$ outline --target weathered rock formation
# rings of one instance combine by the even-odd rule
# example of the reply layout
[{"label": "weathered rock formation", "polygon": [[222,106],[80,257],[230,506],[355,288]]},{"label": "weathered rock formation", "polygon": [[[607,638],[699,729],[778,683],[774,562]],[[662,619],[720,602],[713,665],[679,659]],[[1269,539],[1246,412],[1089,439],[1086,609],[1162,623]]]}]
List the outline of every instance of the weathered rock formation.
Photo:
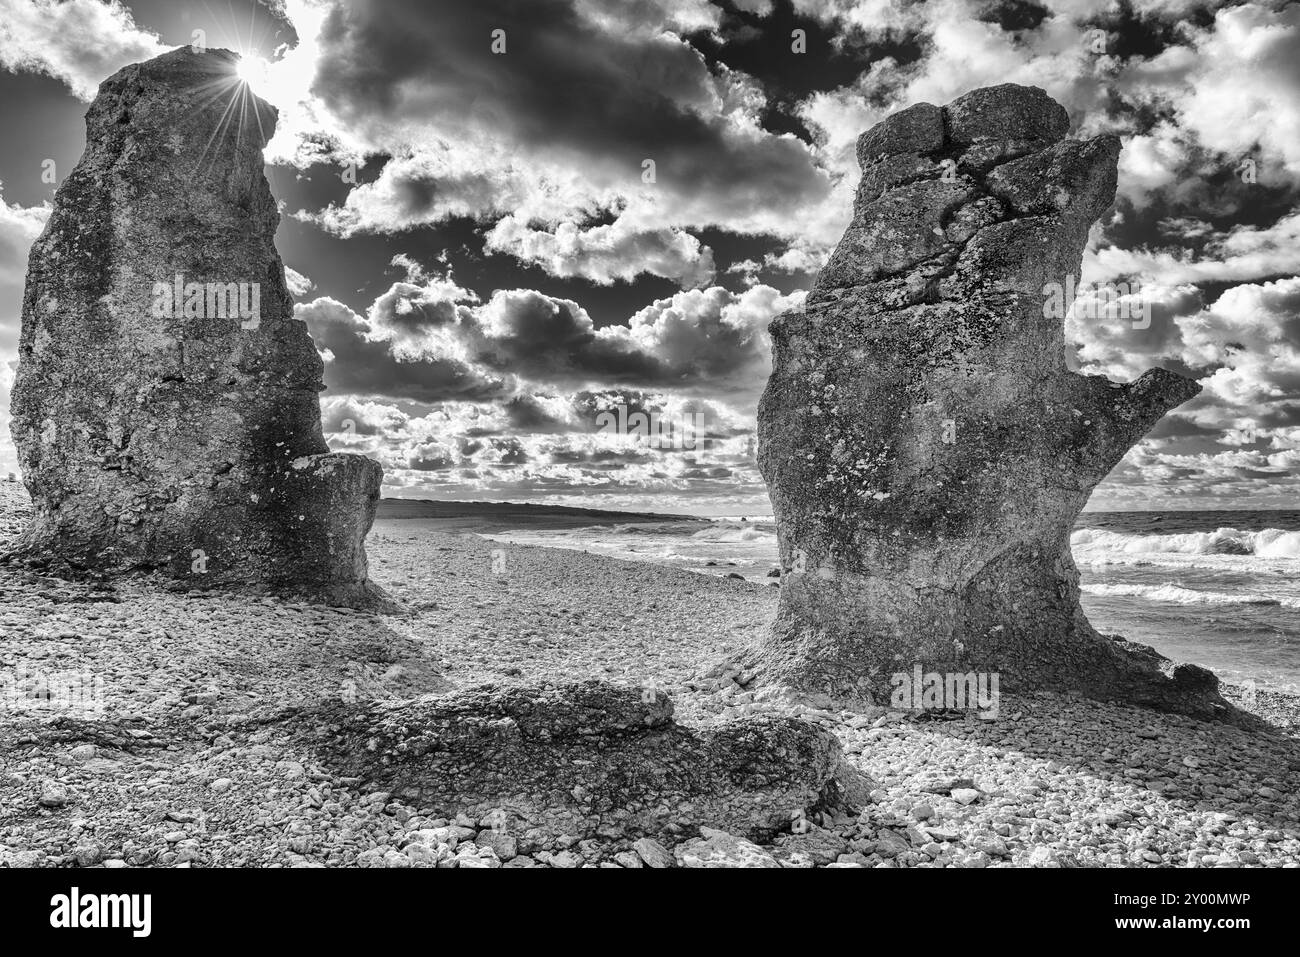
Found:
[{"label": "weathered rock formation", "polygon": [[759,408],[760,465],[774,504],[784,571],[778,619],[760,658],[769,675],[808,690],[889,700],[891,676],[921,663],[927,672],[997,671],[1003,690],[1053,686],[1202,715],[1218,714],[1223,706],[1210,671],[1168,662],[1149,649],[1098,635],[1081,612],[1069,531],[1093,488],[1164,413],[1199,393],[1196,383],[1158,368],[1127,384],[1067,370],[1061,320],[1045,318],[1045,295],[1078,273],[1088,229],[1115,197],[1118,139],[1067,140],[1068,114],[1039,89],[1005,85],[971,92],[943,108],[921,103],[895,114],[860,136],[857,153],[863,173],[850,225],[801,310],[773,321],[774,369]]},{"label": "weathered rock formation", "polygon": [[236,79],[236,54],[183,48],[120,71],[104,82],[88,113],[86,154],[57,191],[52,215],[30,254],[11,430],[37,514],[23,541],[24,552],[76,568],[106,571],[158,569],[197,587],[241,587],[302,594],[332,603],[358,605],[377,600],[380,592],[368,583],[363,541],[373,519],[382,473],[378,464],[361,456],[329,454],[319,419],[323,366],[303,323],[296,319],[273,238],[280,217],[263,172],[262,148],[274,130],[275,111]]},{"label": "weathered rock formation", "polygon": [[448,816],[499,817],[499,827],[513,835],[543,840],[563,835],[589,837],[686,836],[702,825],[764,840],[814,811],[865,804],[871,783],[844,761],[836,735],[796,718],[746,717],[698,730],[675,724],[671,700],[661,692],[616,686],[593,680],[550,688],[485,686],[457,693],[396,703],[331,703],[298,717],[307,746],[342,777],[355,777],[414,804]]}]

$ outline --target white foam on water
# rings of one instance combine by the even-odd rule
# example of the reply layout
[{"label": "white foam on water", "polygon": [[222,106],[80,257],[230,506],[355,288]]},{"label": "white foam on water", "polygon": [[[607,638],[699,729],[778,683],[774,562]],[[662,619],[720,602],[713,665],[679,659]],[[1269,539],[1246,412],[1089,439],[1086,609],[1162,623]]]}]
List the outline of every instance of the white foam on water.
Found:
[{"label": "white foam on water", "polygon": [[1224,527],[1215,531],[1160,535],[1136,535],[1097,529],[1078,529],[1071,535],[1071,548],[1077,560],[1105,563],[1135,557],[1150,559],[1175,556],[1249,556],[1274,559],[1300,559],[1300,532],[1271,528],[1256,532]]},{"label": "white foam on water", "polygon": [[768,542],[775,543],[775,526],[741,525],[716,525],[696,532],[691,536],[692,540],[700,542],[732,543],[749,542]]},{"label": "white foam on water", "polygon": [[1152,585],[1113,583],[1094,583],[1081,586],[1081,592],[1100,597],[1107,596],[1138,597],[1148,600],[1188,605],[1206,604],[1213,605],[1246,605],[1279,606],[1291,608],[1300,608],[1300,598],[1277,598],[1268,596],[1200,591],[1170,584]]}]

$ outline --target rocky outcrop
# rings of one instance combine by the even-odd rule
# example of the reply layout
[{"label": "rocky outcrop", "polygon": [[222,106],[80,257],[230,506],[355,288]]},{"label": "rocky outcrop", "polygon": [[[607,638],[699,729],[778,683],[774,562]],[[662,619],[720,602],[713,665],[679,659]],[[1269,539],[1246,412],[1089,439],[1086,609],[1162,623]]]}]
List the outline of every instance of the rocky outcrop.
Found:
[{"label": "rocky outcrop", "polygon": [[356,778],[433,813],[497,819],[496,828],[532,842],[563,835],[585,837],[687,836],[703,825],[762,841],[818,810],[866,803],[870,783],[845,762],[836,735],[791,717],[747,717],[695,730],[673,722],[673,703],[660,691],[616,686],[593,680],[555,687],[485,687],[398,703],[331,703],[298,717],[306,744],[341,777]]},{"label": "rocky outcrop", "polygon": [[11,426],[36,515],[23,540],[24,552],[76,570],[160,570],[194,587],[234,587],[300,594],[336,604],[365,605],[381,599],[368,580],[363,542],[378,502],[381,468],[362,456],[328,454],[319,419],[323,366],[303,323],[295,319],[274,237],[279,215],[263,171],[262,149],[274,130],[275,112],[237,80],[235,53],[184,48],[124,69],[105,81],[88,112],[86,154],[57,191],[52,215],[30,254]]},{"label": "rocky outcrop", "polygon": [[943,108],[922,103],[895,114],[862,135],[857,146],[862,175],[851,224],[800,311],[779,316],[771,325],[775,366],[759,408],[759,462],[773,501],[784,569],[778,619],[758,658],[768,675],[809,690],[889,701],[893,676],[921,662],[926,672],[995,672],[1004,690],[1055,686],[1209,717],[1224,711],[1212,673],[1097,634],[1079,609],[1077,574],[1069,549],[1070,529],[1092,490],[1164,413],[1199,393],[1195,382],[1158,368],[1127,384],[1068,370],[1061,318],[1050,318],[1044,299],[1076,286],[1088,229],[1114,199],[1120,143],[1114,136],[1069,140],[1066,110],[1039,89],[1005,85],[971,92]]}]

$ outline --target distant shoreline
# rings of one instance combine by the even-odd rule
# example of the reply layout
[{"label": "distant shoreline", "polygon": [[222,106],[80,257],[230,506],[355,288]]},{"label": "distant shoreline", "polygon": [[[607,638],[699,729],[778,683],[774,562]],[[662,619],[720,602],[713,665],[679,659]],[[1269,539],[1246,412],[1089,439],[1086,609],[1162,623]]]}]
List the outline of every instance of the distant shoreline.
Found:
[{"label": "distant shoreline", "polygon": [[[723,519],[737,520],[734,515],[700,515],[603,509],[535,503],[456,501],[385,497],[379,503],[376,519],[480,520],[496,525],[508,519],[523,520],[527,526],[538,527],[538,521],[549,520],[556,522],[552,527],[572,527],[576,519],[587,525],[628,524],[671,521],[708,522]],[[1080,520],[1093,516],[1168,516],[1234,513],[1266,515],[1270,513],[1300,515],[1300,508],[1239,508],[1124,509],[1085,508],[1080,514]],[[772,522],[774,518],[771,513],[745,513],[750,520]]]},{"label": "distant shoreline", "polygon": [[442,531],[469,531],[498,530],[523,527],[557,529],[596,526],[675,522],[707,524],[709,519],[689,515],[647,512],[629,512],[567,506],[494,502],[441,501],[422,499],[382,498],[377,506],[376,521],[423,521]]}]

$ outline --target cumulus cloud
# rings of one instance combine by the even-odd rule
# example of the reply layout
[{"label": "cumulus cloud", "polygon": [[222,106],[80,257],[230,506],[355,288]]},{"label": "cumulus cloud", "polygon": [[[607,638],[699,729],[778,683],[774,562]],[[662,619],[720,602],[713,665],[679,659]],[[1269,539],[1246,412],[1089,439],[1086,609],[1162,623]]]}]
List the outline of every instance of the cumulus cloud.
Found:
[{"label": "cumulus cloud", "polygon": [[1143,291],[1152,301],[1151,325],[1143,330],[1119,319],[1069,323],[1067,333],[1086,344],[1078,352],[1086,372],[1121,380],[1131,379],[1152,365],[1162,365],[1196,378],[1204,388],[1203,394],[1162,419],[1148,439],[1133,449],[1098,492],[1098,503],[1127,507],[1153,496],[1201,497],[1187,506],[1215,507],[1216,497],[1229,502],[1248,494],[1263,507],[1278,507],[1284,486],[1276,484],[1290,470],[1300,426],[1300,278],[1234,285],[1209,302],[1195,285],[1151,286]]},{"label": "cumulus cloud", "polygon": [[[792,135],[770,133],[759,122],[766,99],[754,79],[707,60],[667,24],[699,29],[716,21],[717,11],[700,4],[616,5],[543,0],[523,6],[498,0],[464,0],[443,11],[412,2],[398,8],[366,2],[331,8],[314,39],[320,63],[312,88],[320,116],[328,115],[368,152],[389,157],[377,179],[354,188],[342,203],[298,215],[340,235],[394,231],[462,216],[492,222],[487,248],[510,253],[560,276],[578,276],[605,283],[646,273],[673,278],[686,287],[708,283],[713,269],[710,251],[689,231],[716,226],[748,234],[794,235],[797,215],[826,199],[831,180],[808,145]],[[492,30],[505,30],[506,53],[492,53]]]},{"label": "cumulus cloud", "polygon": [[[394,158],[386,162],[376,180],[355,186],[342,205],[331,205],[322,210],[298,212],[297,217],[345,238],[360,233],[397,232],[423,224],[435,223],[456,217],[482,219],[500,216],[531,201],[537,209],[548,211],[533,187],[533,177],[503,156],[490,163],[482,163],[482,154],[467,149],[455,150],[444,144],[432,143],[421,149]],[[582,199],[576,188],[570,188],[568,195]],[[551,186],[548,194],[564,193]],[[561,197],[559,210],[568,207]]]},{"label": "cumulus cloud", "polygon": [[0,65],[8,70],[38,72],[64,81],[76,96],[87,101],[93,98],[100,82],[126,65],[159,55],[167,49],[155,34],[138,28],[129,9],[116,0],[0,0]]},{"label": "cumulus cloud", "polygon": [[1083,274],[1087,282],[1103,282],[1126,276],[1155,279],[1170,284],[1197,282],[1235,282],[1300,272],[1300,212],[1292,212],[1265,228],[1242,225],[1212,235],[1195,256],[1187,249],[1134,250],[1111,246],[1090,250],[1085,260]]},{"label": "cumulus cloud", "polygon": [[296,315],[308,325],[326,362],[326,382],[332,389],[430,402],[464,399],[505,398],[519,391],[519,380],[569,390],[595,386],[670,387],[679,392],[756,395],[769,369],[770,346],[765,327],[779,312],[801,306],[805,293],[783,294],[768,285],[755,285],[738,294],[721,287],[683,291],[642,308],[624,323],[598,327],[579,303],[527,289],[496,290],[486,302],[448,278],[420,274],[420,282],[399,281],[374,300],[363,317],[329,296],[296,306]]},{"label": "cumulus cloud", "polygon": [[285,273],[286,285],[291,295],[296,298],[303,298],[315,287],[315,283],[305,275],[290,267],[286,266]]},{"label": "cumulus cloud", "polygon": [[[646,274],[669,278],[688,288],[712,281],[712,251],[695,235],[705,227],[773,239],[763,264],[777,271],[812,273],[820,267],[846,226],[858,173],[852,145],[860,131],[917,100],[944,103],[976,87],[1008,81],[1040,86],[1067,106],[1081,133],[1116,132],[1125,138],[1120,195],[1138,207],[1160,200],[1160,217],[1200,208],[1231,215],[1244,200],[1212,180],[1230,158],[1254,151],[1267,181],[1295,180],[1295,112],[1284,107],[1296,91],[1297,9],[1254,3],[1230,5],[1193,24],[1179,0],[1145,0],[1122,25],[1114,3],[1090,0],[1016,8],[974,0],[797,0],[796,12],[834,27],[839,41],[861,43],[906,39],[919,47],[920,57],[877,56],[853,83],[813,92],[794,108],[813,141],[766,131],[761,118],[772,105],[761,82],[719,62],[710,64],[683,36],[692,29],[721,30],[717,9],[698,3],[615,4],[550,0],[507,11],[500,0],[468,4],[460,17],[444,23],[413,7],[398,17],[369,3],[315,8],[308,32],[318,70],[311,88],[312,112],[334,124],[336,149],[384,156],[383,170],[336,205],[297,215],[340,235],[398,231],[464,216],[489,224],[484,246],[556,275],[608,284]],[[1161,44],[1152,54],[1120,52],[1119,28],[1141,31],[1162,20]],[[506,30],[507,53],[494,54],[487,39],[495,27]],[[645,160],[656,163],[655,182],[640,179]],[[770,4],[742,8],[770,13]]]},{"label": "cumulus cloud", "polygon": [[325,359],[325,381],[328,387],[340,392],[387,396],[425,402],[436,402],[458,397],[468,399],[486,399],[502,396],[511,390],[506,380],[485,374],[481,370],[455,358],[427,357],[418,360],[405,357],[382,338],[374,338],[371,324],[342,303],[329,297],[322,297],[295,307],[295,316],[306,322],[319,351]]},{"label": "cumulus cloud", "polygon": [[1207,390],[1236,412],[1262,411],[1275,425],[1300,426],[1300,278],[1294,277],[1285,280],[1237,286],[1224,292],[1208,308],[1178,320],[1183,334],[1184,358],[1189,364],[1215,370],[1204,380]]},{"label": "cumulus cloud", "polygon": [[[333,449],[369,455],[385,468],[387,494],[436,495],[466,499],[555,500],[555,496],[581,497],[586,505],[596,501],[614,507],[681,511],[688,499],[694,507],[714,507],[730,513],[750,511],[763,488],[755,466],[752,415],[724,403],[635,390],[617,389],[570,393],[524,392],[503,403],[449,402],[434,404],[424,414],[412,415],[389,403],[332,395],[322,401],[325,430]],[[622,405],[628,412],[651,411],[670,421],[690,412],[704,417],[706,428],[690,448],[657,448],[636,437],[599,431],[597,413]]]},{"label": "cumulus cloud", "polygon": [[[719,287],[683,291],[648,304],[622,323],[598,327],[579,303],[528,289],[498,290],[483,301],[448,277],[431,274],[405,257],[396,258],[407,273],[360,314],[326,297],[296,307],[326,357],[326,380],[332,393],[324,399],[325,430],[334,448],[370,454],[384,465],[391,491],[527,500],[581,492],[587,496],[654,495],[678,495],[738,503],[729,511],[750,511],[762,488],[754,460],[754,408],[771,361],[766,326],[779,311],[798,308],[805,297],[757,284],[738,294]],[[599,413],[621,407],[626,413],[653,412],[674,429],[704,423],[692,444],[662,449],[637,436],[603,430]]]},{"label": "cumulus cloud", "polygon": [[654,35],[667,28],[682,33],[716,28],[720,22],[723,11],[708,0],[643,0],[633,3],[622,0],[575,0],[574,7],[579,16],[608,30],[616,29]]},{"label": "cumulus cloud", "polygon": [[561,277],[582,277],[605,286],[616,281],[630,282],[644,273],[676,280],[686,289],[707,285],[715,275],[712,250],[684,231],[672,228],[638,227],[627,217],[620,216],[613,224],[587,227],[571,222],[562,222],[552,230],[533,229],[515,215],[506,215],[486,234],[485,247],[490,250],[509,253],[524,262],[540,265],[549,274]]},{"label": "cumulus cloud", "polygon": [[1264,162],[1279,164],[1290,177],[1300,175],[1300,114],[1293,108],[1300,91],[1300,71],[1295,67],[1300,50],[1300,6],[1291,3],[1276,9],[1260,3],[1248,3],[1217,10],[1212,23],[1203,29],[1185,28],[1185,42],[1170,46],[1149,60],[1135,62],[1117,78],[1121,89],[1132,100],[1169,111],[1175,125],[1207,149],[1234,158],[1257,152]]},{"label": "cumulus cloud", "polygon": [[21,287],[25,277],[27,255],[31,245],[39,235],[51,211],[49,203],[34,207],[24,207],[6,202],[3,196],[3,184],[0,182],[0,288],[10,289],[15,286]]},{"label": "cumulus cloud", "polygon": [[835,22],[841,26],[875,38],[899,36],[918,31],[925,22],[924,3],[917,3],[910,0],[794,0],[794,8],[798,13],[827,22]]}]

